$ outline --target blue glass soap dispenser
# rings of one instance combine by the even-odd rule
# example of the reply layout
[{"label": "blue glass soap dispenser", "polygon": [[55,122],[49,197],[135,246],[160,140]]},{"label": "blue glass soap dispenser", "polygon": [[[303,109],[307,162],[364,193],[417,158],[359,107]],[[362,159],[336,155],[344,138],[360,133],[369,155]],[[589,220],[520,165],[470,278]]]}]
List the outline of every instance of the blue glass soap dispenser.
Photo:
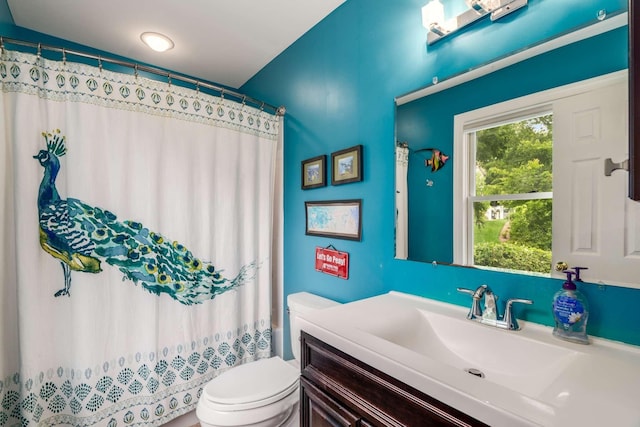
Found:
[{"label": "blue glass soap dispenser", "polygon": [[572,278],[577,273],[570,270],[566,270],[567,279],[563,284],[563,288],[554,295],[552,307],[555,324],[553,335],[561,339],[582,344],[589,344],[586,329],[589,313],[589,307],[588,302],[584,295],[578,290]]}]

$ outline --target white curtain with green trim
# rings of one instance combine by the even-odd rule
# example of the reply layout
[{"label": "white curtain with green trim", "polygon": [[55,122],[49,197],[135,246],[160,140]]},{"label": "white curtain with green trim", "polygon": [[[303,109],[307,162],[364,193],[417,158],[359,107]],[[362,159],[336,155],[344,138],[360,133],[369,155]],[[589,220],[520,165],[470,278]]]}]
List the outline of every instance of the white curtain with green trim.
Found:
[{"label": "white curtain with green trim", "polygon": [[29,54],[5,51],[0,59],[0,212],[0,425],[159,425],[194,408],[204,385],[216,375],[236,365],[270,355],[270,307],[271,241],[275,155],[281,124],[279,118],[259,110],[190,89],[81,64],[48,60]]}]

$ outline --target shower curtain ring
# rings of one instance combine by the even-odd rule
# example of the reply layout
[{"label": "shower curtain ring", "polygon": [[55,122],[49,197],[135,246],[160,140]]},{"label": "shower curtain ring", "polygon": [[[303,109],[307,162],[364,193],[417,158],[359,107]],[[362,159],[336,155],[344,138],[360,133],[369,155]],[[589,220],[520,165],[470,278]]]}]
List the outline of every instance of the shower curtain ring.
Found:
[{"label": "shower curtain ring", "polygon": [[134,76],[137,80],[138,76],[138,64],[135,64],[134,67]]},{"label": "shower curtain ring", "polygon": [[63,65],[67,66],[66,65],[66,52],[65,48],[62,48],[62,55]]},{"label": "shower curtain ring", "polygon": [[102,60],[100,54],[97,59],[98,59],[99,72],[101,73],[103,69]]},{"label": "shower curtain ring", "polygon": [[167,73],[167,77],[168,85],[171,86],[171,74],[169,73]]},{"label": "shower curtain ring", "polygon": [[200,82],[198,81],[196,81],[196,91],[199,95],[200,89]]},{"label": "shower curtain ring", "polygon": [[38,43],[37,48],[37,53],[35,61],[35,65],[39,67],[42,63],[41,58],[42,49],[41,51],[41,43]]}]

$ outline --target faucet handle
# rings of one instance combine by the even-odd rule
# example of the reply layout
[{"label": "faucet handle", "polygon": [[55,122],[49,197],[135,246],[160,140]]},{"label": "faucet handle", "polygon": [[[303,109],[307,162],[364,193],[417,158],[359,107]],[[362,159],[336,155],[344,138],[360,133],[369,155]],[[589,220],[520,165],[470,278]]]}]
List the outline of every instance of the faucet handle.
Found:
[{"label": "faucet handle", "polygon": [[474,290],[463,288],[458,287],[456,291],[470,295],[472,298],[472,304],[469,312],[466,317],[471,320],[482,317],[482,309],[480,305],[480,300],[483,295],[478,296],[478,290]]},{"label": "faucet handle", "polygon": [[509,306],[514,303],[520,303],[529,305],[533,304],[533,300],[529,299],[523,299],[515,298],[513,299],[508,299],[506,303]]},{"label": "faucet handle", "polygon": [[467,288],[463,288],[459,287],[457,289],[458,292],[467,294],[471,296],[473,296],[475,293],[475,291]]},{"label": "faucet handle", "polygon": [[505,310],[503,318],[504,322],[506,322],[507,328],[509,330],[519,330],[520,328],[516,318],[513,313],[512,306],[513,303],[520,303],[529,305],[533,304],[533,300],[527,299],[522,299],[516,298],[514,299],[510,299],[506,301]]}]

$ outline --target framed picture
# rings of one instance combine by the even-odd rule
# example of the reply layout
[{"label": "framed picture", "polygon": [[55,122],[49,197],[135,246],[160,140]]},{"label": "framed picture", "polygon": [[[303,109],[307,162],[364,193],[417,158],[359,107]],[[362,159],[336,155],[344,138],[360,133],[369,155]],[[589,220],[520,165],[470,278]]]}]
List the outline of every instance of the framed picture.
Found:
[{"label": "framed picture", "polygon": [[346,184],[352,182],[362,181],[362,145],[358,145],[346,149],[335,152],[331,154],[332,164],[332,185]]},{"label": "framed picture", "polygon": [[360,241],[362,225],[361,223],[362,215],[361,209],[362,199],[354,199],[352,200],[318,201],[309,201],[305,202],[306,220],[306,230],[305,234],[318,236]]},{"label": "framed picture", "polygon": [[302,188],[303,190],[326,186],[326,155],[323,155],[305,160],[301,162],[302,168],[301,174],[302,180]]}]

